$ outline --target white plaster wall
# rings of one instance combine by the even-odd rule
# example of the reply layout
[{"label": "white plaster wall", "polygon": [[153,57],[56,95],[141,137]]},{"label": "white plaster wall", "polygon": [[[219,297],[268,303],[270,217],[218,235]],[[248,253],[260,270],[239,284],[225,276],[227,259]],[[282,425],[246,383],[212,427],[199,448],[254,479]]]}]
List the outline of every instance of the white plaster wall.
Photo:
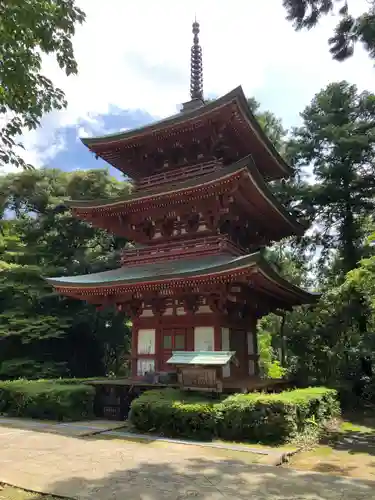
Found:
[{"label": "white plaster wall", "polygon": [[138,329],[138,345],[137,350],[138,354],[155,354],[155,329]]},{"label": "white plaster wall", "polygon": [[214,351],[214,327],[194,327],[194,351]]},{"label": "white plaster wall", "polygon": [[206,313],[210,313],[212,312],[210,307],[207,305],[202,305],[198,307],[197,313],[200,314]]},{"label": "white plaster wall", "polygon": [[248,354],[250,355],[254,354],[254,342],[253,333],[251,332],[247,332],[247,344]]},{"label": "white plaster wall", "polygon": [[148,372],[154,372],[155,370],[155,361],[152,359],[138,359],[137,362],[137,374],[138,376],[142,376],[146,374]]},{"label": "white plaster wall", "polygon": [[250,376],[255,374],[255,364],[253,360],[249,360],[248,364],[249,368],[249,374]]},{"label": "white plaster wall", "polygon": [[142,312],[141,317],[150,317],[154,316],[153,311],[150,309],[144,309]]}]

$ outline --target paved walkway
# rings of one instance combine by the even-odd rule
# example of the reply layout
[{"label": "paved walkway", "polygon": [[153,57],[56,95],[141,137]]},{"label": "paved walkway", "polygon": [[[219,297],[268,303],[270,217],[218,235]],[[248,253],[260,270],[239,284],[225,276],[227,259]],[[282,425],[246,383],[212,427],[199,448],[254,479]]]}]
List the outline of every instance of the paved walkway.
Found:
[{"label": "paved walkway", "polygon": [[171,500],[196,499],[207,500],[230,499],[275,500],[366,500],[375,499],[375,483],[338,478],[317,474],[297,472],[272,466],[246,463],[249,453],[238,453],[236,457],[221,450],[156,442],[128,442],[91,437],[85,439],[11,428],[0,427],[0,481],[31,490],[50,493],[82,500]]},{"label": "paved walkway", "polygon": [[151,441],[162,441],[167,443],[191,445],[207,447],[212,447],[227,450],[248,452],[268,456],[262,463],[266,463],[269,465],[279,465],[282,461],[284,455],[297,450],[289,447],[269,448],[264,447],[258,448],[247,446],[228,443],[214,442],[203,442],[188,440],[167,438],[167,437],[139,434],[127,431],[124,421],[99,420],[99,419],[75,422],[67,422],[63,423],[11,417],[13,418],[0,417],[0,426],[15,428],[22,430],[29,430],[64,435],[70,437],[88,437],[100,434],[105,437],[113,437],[124,440]]}]

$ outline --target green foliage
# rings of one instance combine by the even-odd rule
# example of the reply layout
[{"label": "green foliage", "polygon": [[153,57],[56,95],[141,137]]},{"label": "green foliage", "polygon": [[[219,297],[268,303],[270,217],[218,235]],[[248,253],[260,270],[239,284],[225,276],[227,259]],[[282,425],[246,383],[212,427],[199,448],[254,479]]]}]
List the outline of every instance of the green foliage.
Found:
[{"label": "green foliage", "polygon": [[[347,286],[352,286],[360,292],[362,296],[366,297],[368,303],[372,311],[371,324],[372,328],[375,328],[375,255],[372,250],[372,255],[365,258],[360,261],[358,267],[354,268],[347,274],[346,281]],[[370,247],[370,253],[375,241],[375,232],[367,239]]]},{"label": "green foliage", "polygon": [[110,177],[107,170],[85,171],[66,173],[57,170],[41,169],[21,172],[0,177],[0,192],[5,193],[3,209],[12,211],[14,218],[3,222],[3,232],[0,236],[0,379],[24,377],[31,378],[67,376],[102,376],[109,372],[121,373],[124,355],[129,350],[129,328],[123,315],[111,310],[97,312],[95,308],[82,302],[60,297],[46,283],[42,276],[71,275],[100,271],[117,266],[121,250],[126,243],[101,230],[96,229],[74,218],[64,205],[66,199],[87,197],[92,199],[116,197],[129,192],[129,184]]},{"label": "green foliage", "polygon": [[303,125],[293,131],[293,136],[288,146],[289,153],[297,170],[303,173],[304,169],[313,167],[315,182],[306,184],[300,195],[299,207],[315,225],[314,231],[309,235],[309,242],[313,251],[321,253],[319,264],[321,275],[327,274],[327,266],[331,267],[328,274],[333,282],[343,281],[345,274],[356,266],[362,255],[364,221],[374,213],[375,201],[375,95],[368,92],[358,93],[356,86],[346,82],[332,83],[317,94],[309,106],[302,112]]},{"label": "green foliage", "polygon": [[[302,126],[294,130],[287,147],[288,155],[295,169],[295,179],[286,186],[284,197],[290,196],[292,206],[313,223],[312,228],[303,238],[289,242],[294,252],[301,253],[306,262],[302,283],[306,282],[306,270],[310,272],[324,293],[316,307],[301,307],[286,315],[284,334],[287,346],[288,372],[294,374],[300,384],[313,383],[340,385],[350,380],[353,388],[360,373],[360,357],[374,353],[374,316],[371,307],[373,294],[371,287],[372,265],[371,252],[365,241],[375,208],[375,146],[375,96],[368,92],[359,93],[356,87],[346,82],[337,82],[329,85],[317,94],[301,115],[303,120]],[[274,327],[266,331],[272,334],[273,341],[279,337],[279,330]],[[305,179],[312,167],[315,179]]]},{"label": "green foliage", "polygon": [[371,58],[375,58],[375,2],[372,0],[367,1],[368,6],[368,10],[356,17],[351,13],[349,0],[283,0],[283,4],[287,12],[287,19],[293,22],[296,29],[299,30],[304,28],[309,29],[317,25],[320,20],[323,16],[335,14],[338,18],[338,23],[335,28],[333,36],[329,39],[330,51],[334,58],[339,61],[344,60],[353,55],[354,49],[356,43],[362,43],[369,54]]},{"label": "green foliage", "polygon": [[359,331],[355,315],[357,305],[352,299],[352,292],[341,286],[330,290],[323,294],[318,304],[314,307],[303,307],[288,314],[285,326],[285,335],[287,339],[289,370],[293,373],[300,384],[314,383],[334,385],[340,380],[352,378],[359,365],[359,356],[367,338],[366,334]]},{"label": "green foliage", "polygon": [[69,384],[61,384],[57,382],[40,380],[36,381],[21,380],[13,381],[0,382],[0,413],[10,416],[56,420],[60,421],[67,420],[84,420],[93,416],[93,404],[95,393],[95,389],[89,385]]},{"label": "green foliage", "polygon": [[281,363],[277,360],[272,344],[272,334],[263,330],[261,325],[258,329],[258,343],[259,361],[262,374],[265,378],[275,379],[279,379],[284,377],[286,373],[286,369],[279,364]]},{"label": "green foliage", "polygon": [[209,439],[218,436],[224,439],[259,442],[283,442],[292,437],[298,432],[303,431],[309,420],[313,418],[319,424],[339,414],[339,408],[336,391],[317,387],[313,388],[284,392],[279,394],[266,394],[254,393],[245,395],[239,394],[220,400],[208,400],[200,396],[173,390],[147,391],[132,403],[130,417],[132,424],[141,432],[157,432],[161,435],[186,437],[200,439]]},{"label": "green foliage", "polygon": [[273,360],[268,367],[267,373],[267,377],[273,379],[279,379],[284,377],[287,372],[286,368],[282,367],[279,361],[277,360]]},{"label": "green foliage", "polygon": [[304,431],[312,418],[319,424],[331,418],[339,415],[340,411],[336,391],[321,387],[316,387],[283,392],[278,394],[261,394],[253,393],[245,395],[241,394],[231,396],[222,403],[220,408],[221,416],[219,427],[219,433],[222,438],[230,440],[246,440],[258,442],[284,442],[293,437],[298,433]]},{"label": "green foliage", "polygon": [[279,151],[283,149],[283,142],[285,138],[287,132],[282,125],[282,121],[278,118],[271,112],[267,110],[262,112],[260,109],[260,104],[257,100],[253,98],[249,98],[248,103],[251,110],[253,112],[261,127],[267,136],[275,147]]},{"label": "green foliage", "polygon": [[158,432],[160,435],[186,437],[198,439],[208,439],[212,437],[215,432],[217,414],[216,409],[217,403],[208,401],[202,397],[188,393],[183,393],[177,390],[157,390],[147,391],[132,402],[129,418],[133,425],[139,430],[143,432]]},{"label": "green foliage", "polygon": [[74,58],[72,42],[76,24],[81,24],[86,16],[75,4],[73,0],[46,0],[42,2],[34,0],[10,1],[0,0],[0,71],[0,117],[4,119],[5,125],[0,128],[0,167],[9,164],[27,166],[16,152],[17,138],[24,129],[32,130],[38,126],[43,115],[51,111],[64,108],[66,104],[63,92],[54,86],[52,82],[41,73],[43,54],[54,55],[60,67],[68,75],[77,74],[77,65]]},{"label": "green foliage", "polygon": [[67,366],[67,362],[60,362],[48,361],[41,363],[42,362],[37,362],[33,359],[22,358],[17,360],[17,358],[3,361],[0,366],[0,379],[4,380],[20,378],[29,379],[29,380],[42,378],[45,379],[50,379],[69,375]]}]

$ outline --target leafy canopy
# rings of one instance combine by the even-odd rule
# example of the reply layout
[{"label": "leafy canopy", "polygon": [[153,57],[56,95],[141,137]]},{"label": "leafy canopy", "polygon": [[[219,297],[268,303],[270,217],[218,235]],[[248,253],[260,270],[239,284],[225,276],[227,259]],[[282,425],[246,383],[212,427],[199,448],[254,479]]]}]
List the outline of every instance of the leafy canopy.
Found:
[{"label": "leafy canopy", "polygon": [[51,111],[64,108],[66,104],[63,91],[55,87],[52,82],[41,73],[43,54],[55,56],[61,69],[68,75],[77,74],[77,64],[74,58],[72,39],[75,32],[75,25],[84,22],[85,14],[75,5],[74,0],[0,0],[0,162],[0,168],[8,164],[19,166],[27,166],[21,157],[17,154],[18,138],[22,131],[34,129],[38,126],[43,115]]},{"label": "leafy canopy", "polygon": [[292,22],[297,30],[304,29],[310,29],[317,25],[321,18],[329,14],[335,14],[338,18],[338,22],[334,31],[333,36],[329,39],[330,51],[334,59],[340,61],[344,60],[353,55],[355,44],[361,42],[373,60],[375,57],[375,0],[370,0],[367,2],[368,6],[368,10],[356,17],[351,13],[349,0],[283,0],[283,4],[287,12],[287,19]]}]

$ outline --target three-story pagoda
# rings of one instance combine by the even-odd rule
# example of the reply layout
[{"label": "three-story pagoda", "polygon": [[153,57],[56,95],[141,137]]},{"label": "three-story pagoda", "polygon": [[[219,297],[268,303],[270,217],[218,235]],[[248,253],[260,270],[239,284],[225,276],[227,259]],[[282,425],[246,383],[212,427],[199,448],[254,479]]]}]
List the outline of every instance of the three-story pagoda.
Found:
[{"label": "three-story pagoda", "polygon": [[[302,235],[306,228],[279,203],[267,185],[268,181],[288,177],[292,171],[265,135],[251,112],[241,86],[220,98],[205,104],[203,97],[201,48],[198,41],[199,23],[193,22],[194,42],[191,51],[191,98],[178,114],[141,128],[113,135],[81,140],[90,150],[133,180],[133,190],[127,198],[98,201],[70,201],[69,205],[76,217],[136,243],[133,249],[124,250],[120,267],[110,272],[47,279],[59,293],[103,307],[114,305],[132,319],[132,375],[135,379],[149,372],[169,372],[181,364],[221,364],[223,380],[235,386],[258,375],[257,319],[271,312],[290,310],[293,306],[315,302],[317,296],[295,286],[281,277],[262,257],[260,250],[273,242],[292,235]],[[234,355],[236,363],[227,362]]]}]

